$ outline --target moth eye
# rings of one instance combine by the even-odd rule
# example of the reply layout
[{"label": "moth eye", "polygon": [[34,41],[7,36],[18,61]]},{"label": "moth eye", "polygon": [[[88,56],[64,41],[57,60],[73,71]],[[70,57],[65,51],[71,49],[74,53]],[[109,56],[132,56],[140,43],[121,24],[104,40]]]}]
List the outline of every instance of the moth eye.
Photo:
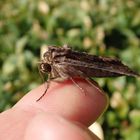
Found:
[{"label": "moth eye", "polygon": [[40,66],[42,71],[45,73],[47,72],[51,72],[51,66],[50,65],[46,63],[42,63]]}]

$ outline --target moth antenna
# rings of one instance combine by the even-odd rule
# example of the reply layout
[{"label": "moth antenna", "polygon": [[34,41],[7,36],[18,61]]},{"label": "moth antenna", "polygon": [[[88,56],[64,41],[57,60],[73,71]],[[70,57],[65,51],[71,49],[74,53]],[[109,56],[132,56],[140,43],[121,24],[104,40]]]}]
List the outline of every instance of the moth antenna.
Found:
[{"label": "moth antenna", "polygon": [[45,95],[46,94],[49,87],[50,82],[48,81],[47,80],[47,85],[46,89],[42,95],[36,100],[36,102],[40,101]]},{"label": "moth antenna", "polygon": [[[48,89],[50,85],[50,75],[48,74],[47,86],[44,92],[36,101],[37,102],[43,98],[47,92]],[[45,83],[44,82],[44,84],[45,84]]]},{"label": "moth antenna", "polygon": [[[44,84],[45,89],[46,89],[42,95],[40,96],[42,97],[38,97],[40,98],[35,101],[39,101],[41,98],[42,100],[42,98],[46,93],[49,87],[48,83],[49,85],[49,79],[47,82],[47,86],[46,88],[46,83],[45,85],[46,81],[43,75],[44,74],[40,71],[39,64],[38,66],[38,70],[41,78]],[[37,62],[40,64],[42,62]]]}]

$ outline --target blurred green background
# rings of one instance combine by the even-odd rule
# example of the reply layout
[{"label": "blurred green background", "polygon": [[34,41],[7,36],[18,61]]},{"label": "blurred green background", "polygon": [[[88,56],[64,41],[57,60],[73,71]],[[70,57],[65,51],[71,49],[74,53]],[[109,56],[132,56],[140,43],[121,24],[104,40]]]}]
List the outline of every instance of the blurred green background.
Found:
[{"label": "blurred green background", "polygon": [[[47,45],[57,45],[70,44],[75,50],[86,51],[92,54],[107,56],[118,57],[126,64],[135,70],[140,72],[140,0],[70,0],[15,0],[1,0],[0,3],[0,111],[6,110],[16,103],[25,93],[42,83],[41,78],[38,71],[37,64],[40,58],[40,51],[42,46]],[[106,140],[140,140],[140,78],[121,77],[117,78],[108,78],[96,79],[102,87],[108,94],[110,98],[109,108],[99,121],[103,128]]]}]

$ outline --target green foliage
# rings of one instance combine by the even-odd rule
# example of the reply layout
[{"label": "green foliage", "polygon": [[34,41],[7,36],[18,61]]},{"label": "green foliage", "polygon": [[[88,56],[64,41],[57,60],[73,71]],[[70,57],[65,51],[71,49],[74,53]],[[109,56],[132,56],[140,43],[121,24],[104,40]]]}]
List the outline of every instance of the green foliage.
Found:
[{"label": "green foliage", "polygon": [[[0,1],[0,62],[0,110],[2,111],[10,107],[14,104],[28,91],[32,89],[41,83],[41,79],[38,72],[37,63],[39,60],[41,47],[45,44],[50,45],[54,44],[57,45],[69,44],[75,49],[82,51],[86,51],[93,54],[116,57],[120,58],[125,63],[139,72],[140,70],[140,9],[139,11],[140,4],[139,0],[119,0],[115,1],[111,0],[79,0],[75,1],[61,0],[6,0],[4,1]],[[119,78],[96,79],[109,95],[110,97],[110,105],[107,111],[104,115],[102,125],[104,129],[105,139],[114,140],[128,139],[140,140],[140,110],[140,79],[137,79],[125,77]]]}]

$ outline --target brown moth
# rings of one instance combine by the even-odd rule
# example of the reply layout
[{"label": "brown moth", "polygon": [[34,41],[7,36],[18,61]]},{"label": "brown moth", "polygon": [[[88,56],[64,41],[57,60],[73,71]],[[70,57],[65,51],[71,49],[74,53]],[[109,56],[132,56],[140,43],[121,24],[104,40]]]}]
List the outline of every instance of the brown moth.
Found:
[{"label": "brown moth", "polygon": [[64,47],[49,46],[47,51],[44,53],[43,58],[39,64],[39,67],[40,73],[44,74],[48,74],[48,81],[47,88],[43,94],[37,101],[38,101],[46,94],[47,90],[49,87],[49,83],[51,80],[56,81],[62,81],[67,79],[71,79],[81,90],[82,88],[78,86],[78,84],[74,81],[73,77],[79,77],[87,79],[87,78],[96,77],[110,77],[127,76],[131,76],[135,77],[140,76],[140,75],[132,70],[127,66],[123,64],[120,60],[108,57],[104,57],[93,55],[88,54],[84,52],[80,52],[74,51],[66,45],[62,46]]}]

